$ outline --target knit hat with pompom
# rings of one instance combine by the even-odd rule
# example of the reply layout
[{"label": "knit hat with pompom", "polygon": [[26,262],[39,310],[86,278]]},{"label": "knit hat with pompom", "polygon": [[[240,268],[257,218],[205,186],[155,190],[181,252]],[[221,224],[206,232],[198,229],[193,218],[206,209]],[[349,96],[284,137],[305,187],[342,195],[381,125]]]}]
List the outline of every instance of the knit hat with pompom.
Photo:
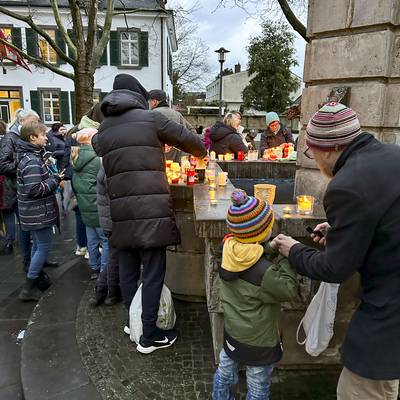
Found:
[{"label": "knit hat with pompom", "polygon": [[272,230],[274,222],[274,217],[273,212],[268,202],[247,195],[246,192],[240,189],[235,189],[232,193],[231,197],[232,205],[229,207],[227,217],[227,227],[230,232],[239,242],[246,243],[255,243],[263,240]]}]

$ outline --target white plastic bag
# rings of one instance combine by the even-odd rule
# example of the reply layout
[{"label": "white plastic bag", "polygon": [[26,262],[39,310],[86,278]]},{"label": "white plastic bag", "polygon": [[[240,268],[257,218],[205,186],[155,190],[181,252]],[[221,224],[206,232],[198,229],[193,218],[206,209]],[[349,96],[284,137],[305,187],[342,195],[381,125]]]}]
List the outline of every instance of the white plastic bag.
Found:
[{"label": "white plastic bag", "polygon": [[[317,356],[327,348],[334,332],[334,325],[336,310],[339,284],[321,282],[320,287],[310,303],[303,318],[299,324],[296,334],[297,343],[301,345],[305,345],[306,352],[312,356]],[[302,325],[307,338],[302,341],[299,340],[299,332]]]},{"label": "white plastic bag", "polygon": [[[171,292],[164,283],[160,299],[160,304],[158,312],[157,327],[166,330],[171,329],[175,326],[176,318]],[[138,289],[131,303],[129,312],[130,332],[130,340],[138,344],[143,331],[142,318],[141,320],[142,310],[142,283]]]}]

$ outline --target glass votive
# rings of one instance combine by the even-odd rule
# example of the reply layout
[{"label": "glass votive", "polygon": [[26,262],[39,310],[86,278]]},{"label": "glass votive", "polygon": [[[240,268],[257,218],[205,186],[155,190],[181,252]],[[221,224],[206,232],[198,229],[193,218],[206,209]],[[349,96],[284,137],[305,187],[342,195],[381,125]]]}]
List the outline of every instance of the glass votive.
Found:
[{"label": "glass votive", "polygon": [[211,190],[215,190],[216,186],[215,177],[215,170],[207,170],[207,177],[209,185],[209,189]]},{"label": "glass votive", "polygon": [[292,208],[289,206],[285,206],[283,209],[283,216],[287,216],[291,215],[292,211]]},{"label": "glass votive", "polygon": [[296,197],[296,209],[297,213],[307,215],[309,215],[313,213],[314,203],[315,199],[313,196],[307,195],[300,195]]},{"label": "glass votive", "polygon": [[210,190],[209,193],[210,201],[211,205],[216,205],[218,201],[217,202],[216,195],[216,191],[214,190]]},{"label": "glass votive", "polygon": [[220,161],[224,161],[224,155],[222,154],[218,154],[218,160]]},{"label": "glass votive", "polygon": [[218,172],[218,185],[221,186],[225,186],[227,185],[228,173],[226,172]]},{"label": "glass votive", "polygon": [[216,159],[216,155],[215,151],[211,151],[209,154],[210,158],[210,161],[215,161]]}]

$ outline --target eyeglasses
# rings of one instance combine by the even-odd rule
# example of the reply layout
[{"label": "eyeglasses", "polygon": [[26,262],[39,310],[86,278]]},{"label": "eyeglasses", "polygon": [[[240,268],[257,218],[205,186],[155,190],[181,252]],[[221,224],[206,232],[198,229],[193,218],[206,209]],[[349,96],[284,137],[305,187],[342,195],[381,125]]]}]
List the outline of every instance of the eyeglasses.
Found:
[{"label": "eyeglasses", "polygon": [[314,160],[314,157],[311,150],[309,150],[311,149],[307,147],[307,148],[303,153],[308,159],[313,160]]}]

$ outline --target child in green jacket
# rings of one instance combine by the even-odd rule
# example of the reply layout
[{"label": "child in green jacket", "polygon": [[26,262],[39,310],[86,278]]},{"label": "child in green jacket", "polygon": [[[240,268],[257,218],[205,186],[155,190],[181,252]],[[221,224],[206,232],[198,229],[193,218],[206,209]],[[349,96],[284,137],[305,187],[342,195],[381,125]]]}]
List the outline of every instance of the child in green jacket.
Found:
[{"label": "child in green jacket", "polygon": [[230,233],[224,240],[222,255],[222,264],[219,271],[221,282],[221,296],[224,312],[224,341],[220,356],[219,366],[214,376],[213,400],[230,400],[234,398],[230,387],[238,382],[238,364],[246,365],[246,371],[248,392],[247,399],[256,400],[269,400],[271,377],[274,366],[282,357],[281,333],[279,325],[280,304],[296,297],[298,293],[298,283],[295,272],[289,265],[288,261],[272,249],[267,243],[265,247],[259,243],[264,243],[270,238],[274,222],[273,211],[267,202],[248,195],[242,190],[236,189],[231,195],[232,204],[229,208],[227,216],[227,225]]}]

